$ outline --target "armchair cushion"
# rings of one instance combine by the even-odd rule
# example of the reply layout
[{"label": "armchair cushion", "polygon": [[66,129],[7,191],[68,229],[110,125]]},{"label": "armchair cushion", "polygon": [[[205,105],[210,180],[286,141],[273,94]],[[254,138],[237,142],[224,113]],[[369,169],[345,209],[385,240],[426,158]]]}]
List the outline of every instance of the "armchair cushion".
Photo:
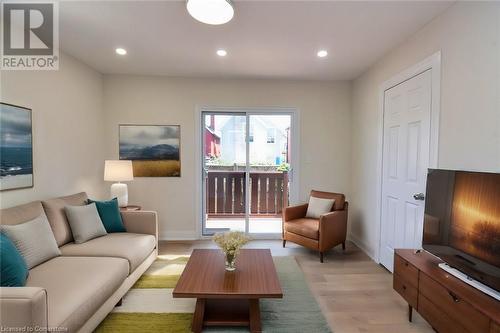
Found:
[{"label": "armchair cushion", "polygon": [[344,209],[345,201],[345,195],[340,193],[325,192],[321,191],[312,190],[310,194],[310,196],[319,198],[328,199],[334,199],[335,201],[333,206],[332,211],[337,210],[342,210]]},{"label": "armchair cushion", "polygon": [[307,218],[319,219],[321,215],[325,214],[331,211],[335,201],[334,199],[329,199],[319,198],[311,196],[309,199],[309,203],[306,215]]},{"label": "armchair cushion", "polygon": [[289,222],[285,222],[284,225],[285,231],[306,237],[312,239],[319,240],[319,220],[315,219],[303,218],[299,218]]}]

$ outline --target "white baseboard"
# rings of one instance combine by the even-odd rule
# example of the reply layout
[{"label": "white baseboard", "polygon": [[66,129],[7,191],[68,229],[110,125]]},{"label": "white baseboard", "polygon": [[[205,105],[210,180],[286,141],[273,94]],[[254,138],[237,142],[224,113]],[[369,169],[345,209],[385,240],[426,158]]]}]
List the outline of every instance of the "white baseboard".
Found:
[{"label": "white baseboard", "polygon": [[374,261],[377,262],[375,256],[375,254],[370,251],[368,245],[367,247],[366,243],[361,240],[360,237],[357,236],[353,234],[348,234],[348,240],[349,240],[353,243],[359,248],[366,254]]},{"label": "white baseboard", "polygon": [[196,232],[188,231],[166,231],[160,234],[159,235],[159,240],[167,240],[171,241],[176,240],[181,240],[185,241],[190,240],[197,240],[201,237],[196,236]]}]

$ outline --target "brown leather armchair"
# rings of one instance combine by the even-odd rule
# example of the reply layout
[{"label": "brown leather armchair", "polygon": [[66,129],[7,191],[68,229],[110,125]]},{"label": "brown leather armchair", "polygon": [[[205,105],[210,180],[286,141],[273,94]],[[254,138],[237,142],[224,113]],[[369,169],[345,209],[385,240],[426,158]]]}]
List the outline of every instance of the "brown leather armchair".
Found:
[{"label": "brown leather armchair", "polygon": [[283,247],[285,247],[287,240],[314,250],[319,251],[320,257],[320,262],[323,263],[323,258],[324,252],[342,243],[342,249],[345,250],[345,245],[347,229],[348,203],[345,199],[344,194],[317,191],[313,190],[309,196],[320,198],[331,199],[335,200],[331,212],[320,216],[319,220],[305,217],[307,212],[308,204],[304,204],[296,206],[286,207],[283,211],[282,219],[283,223]]}]

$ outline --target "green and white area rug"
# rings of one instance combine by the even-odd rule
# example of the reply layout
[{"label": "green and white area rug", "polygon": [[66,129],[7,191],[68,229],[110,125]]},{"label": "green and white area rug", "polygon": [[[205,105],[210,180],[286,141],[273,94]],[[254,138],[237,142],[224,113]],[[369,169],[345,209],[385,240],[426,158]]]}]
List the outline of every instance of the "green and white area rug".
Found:
[{"label": "green and white area rug", "polygon": [[[195,305],[195,299],[180,299],[172,297],[172,292],[189,258],[187,257],[160,256],[124,297],[122,306],[115,308],[100,325],[95,332],[100,333],[118,332],[123,333],[156,332],[189,333]],[[261,316],[263,332],[290,333],[296,332],[305,333],[316,333],[331,332],[328,325],[307,285],[302,272],[293,257],[273,257],[284,294],[284,299],[261,299]],[[210,332],[248,332],[248,328],[210,328],[203,331]]]}]

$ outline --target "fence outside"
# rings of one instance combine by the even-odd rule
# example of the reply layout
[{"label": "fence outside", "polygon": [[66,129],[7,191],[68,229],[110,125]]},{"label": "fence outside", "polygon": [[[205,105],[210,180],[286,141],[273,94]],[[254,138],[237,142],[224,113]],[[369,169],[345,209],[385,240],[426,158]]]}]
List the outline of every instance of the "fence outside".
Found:
[{"label": "fence outside", "polygon": [[[245,201],[246,193],[245,188],[246,184],[244,171],[219,171],[209,170],[206,180],[206,206],[208,218],[218,218],[225,217],[230,218],[245,217]],[[288,204],[288,174],[285,172],[269,171],[261,172],[262,171],[254,172],[249,172],[250,200],[249,205],[251,217],[280,217],[284,206],[285,208]]]}]

